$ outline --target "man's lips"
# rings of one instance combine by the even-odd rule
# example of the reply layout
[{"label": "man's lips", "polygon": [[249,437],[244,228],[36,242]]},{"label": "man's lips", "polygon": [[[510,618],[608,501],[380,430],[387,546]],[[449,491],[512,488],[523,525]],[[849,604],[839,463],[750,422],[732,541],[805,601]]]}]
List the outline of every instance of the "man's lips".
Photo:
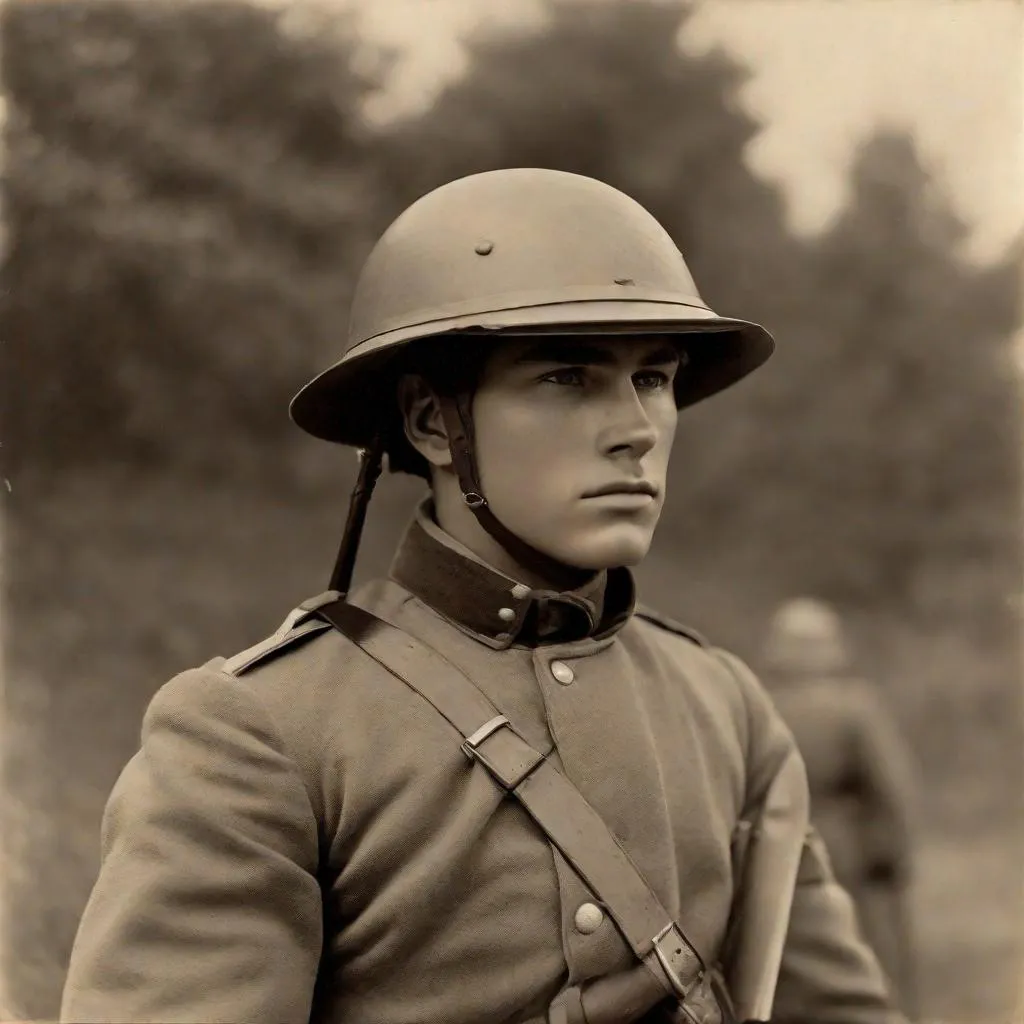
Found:
[{"label": "man's lips", "polygon": [[658,489],[648,481],[629,480],[610,483],[585,493],[583,497],[588,498],[608,495],[629,494],[637,494],[657,497]]}]

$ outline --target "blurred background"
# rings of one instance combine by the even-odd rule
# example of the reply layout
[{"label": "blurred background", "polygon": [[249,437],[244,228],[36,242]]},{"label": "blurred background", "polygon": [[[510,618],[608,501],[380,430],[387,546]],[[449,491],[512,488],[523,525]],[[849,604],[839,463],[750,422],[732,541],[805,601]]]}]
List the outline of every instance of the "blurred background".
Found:
[{"label": "blurred background", "polygon": [[[353,278],[375,237],[410,200],[453,176],[514,164],[556,167],[599,177],[637,197],[670,229],[714,308],[766,324],[780,341],[776,357],[749,381],[682,417],[667,511],[650,560],[639,575],[642,598],[762,667],[765,631],[777,603],[801,593],[831,601],[847,630],[858,674],[873,680],[909,744],[917,776],[918,855],[910,893],[924,1015],[933,1021],[1024,1021],[1024,718],[1022,714],[1021,237],[1024,167],[1024,7],[1011,0],[547,0],[495,6],[463,0],[249,3],[238,0],[7,0],[2,7],[4,281],[0,297],[0,493],[3,589],[3,949],[0,1002],[7,1019],[54,1017],[74,932],[98,866],[100,813],[118,773],[137,746],[142,713],[156,689],[178,670],[249,645],[275,628],[290,607],[326,586],[356,465],[353,454],[305,438],[286,418],[290,395],[340,353]],[[421,488],[416,480],[390,476],[377,489],[357,576],[380,572]]]}]

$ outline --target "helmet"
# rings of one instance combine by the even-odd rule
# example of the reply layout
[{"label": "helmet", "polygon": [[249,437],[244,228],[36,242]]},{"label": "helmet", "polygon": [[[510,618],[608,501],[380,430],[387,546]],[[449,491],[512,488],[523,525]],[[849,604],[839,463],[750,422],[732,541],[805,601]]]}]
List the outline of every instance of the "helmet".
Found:
[{"label": "helmet", "polygon": [[498,333],[605,333],[686,334],[686,371],[677,375],[677,404],[687,406],[736,382],[768,359],[775,345],[767,331],[752,323],[717,316],[701,299],[683,258],[667,232],[641,205],[611,186],[584,176],[549,169],[517,168],[485,172],[455,180],[423,196],[395,220],[379,240],[367,260],[355,288],[344,357],[307,384],[291,401],[290,416],[301,428],[318,438],[366,448],[397,414],[396,403],[383,400],[411,343],[451,334],[465,335],[464,342],[486,345]]},{"label": "helmet", "polygon": [[830,673],[848,668],[849,658],[841,621],[835,610],[825,602],[811,597],[799,597],[784,603],[776,612],[770,624],[766,646],[765,659],[769,667],[784,672],[807,672]]}]

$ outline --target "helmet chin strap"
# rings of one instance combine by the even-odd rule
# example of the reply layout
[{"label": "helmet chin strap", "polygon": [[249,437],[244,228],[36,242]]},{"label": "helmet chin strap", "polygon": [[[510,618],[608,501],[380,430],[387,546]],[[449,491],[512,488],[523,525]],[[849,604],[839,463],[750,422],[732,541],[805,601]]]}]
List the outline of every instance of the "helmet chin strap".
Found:
[{"label": "helmet chin strap", "polygon": [[465,503],[471,509],[480,525],[518,564],[559,589],[572,589],[592,573],[565,564],[543,553],[514,534],[492,512],[482,491],[475,456],[474,433],[470,407],[470,396],[465,393],[454,396],[440,396],[440,409],[448,436],[449,450]]},{"label": "helmet chin strap", "polygon": [[376,435],[368,448],[359,450],[360,469],[355,486],[351,494],[347,520],[339,549],[329,583],[329,588],[347,596],[350,587],[359,544],[364,527],[368,504],[382,468],[384,446],[381,436]]}]

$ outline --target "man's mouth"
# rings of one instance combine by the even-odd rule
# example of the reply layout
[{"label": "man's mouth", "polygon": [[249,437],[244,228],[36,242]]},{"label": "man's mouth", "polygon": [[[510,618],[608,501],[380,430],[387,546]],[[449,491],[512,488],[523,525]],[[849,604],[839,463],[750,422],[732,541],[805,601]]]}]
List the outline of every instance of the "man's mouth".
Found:
[{"label": "man's mouth", "polygon": [[658,489],[651,483],[647,481],[628,480],[611,483],[587,492],[583,496],[587,498],[611,495],[644,495],[654,498],[658,497]]}]

